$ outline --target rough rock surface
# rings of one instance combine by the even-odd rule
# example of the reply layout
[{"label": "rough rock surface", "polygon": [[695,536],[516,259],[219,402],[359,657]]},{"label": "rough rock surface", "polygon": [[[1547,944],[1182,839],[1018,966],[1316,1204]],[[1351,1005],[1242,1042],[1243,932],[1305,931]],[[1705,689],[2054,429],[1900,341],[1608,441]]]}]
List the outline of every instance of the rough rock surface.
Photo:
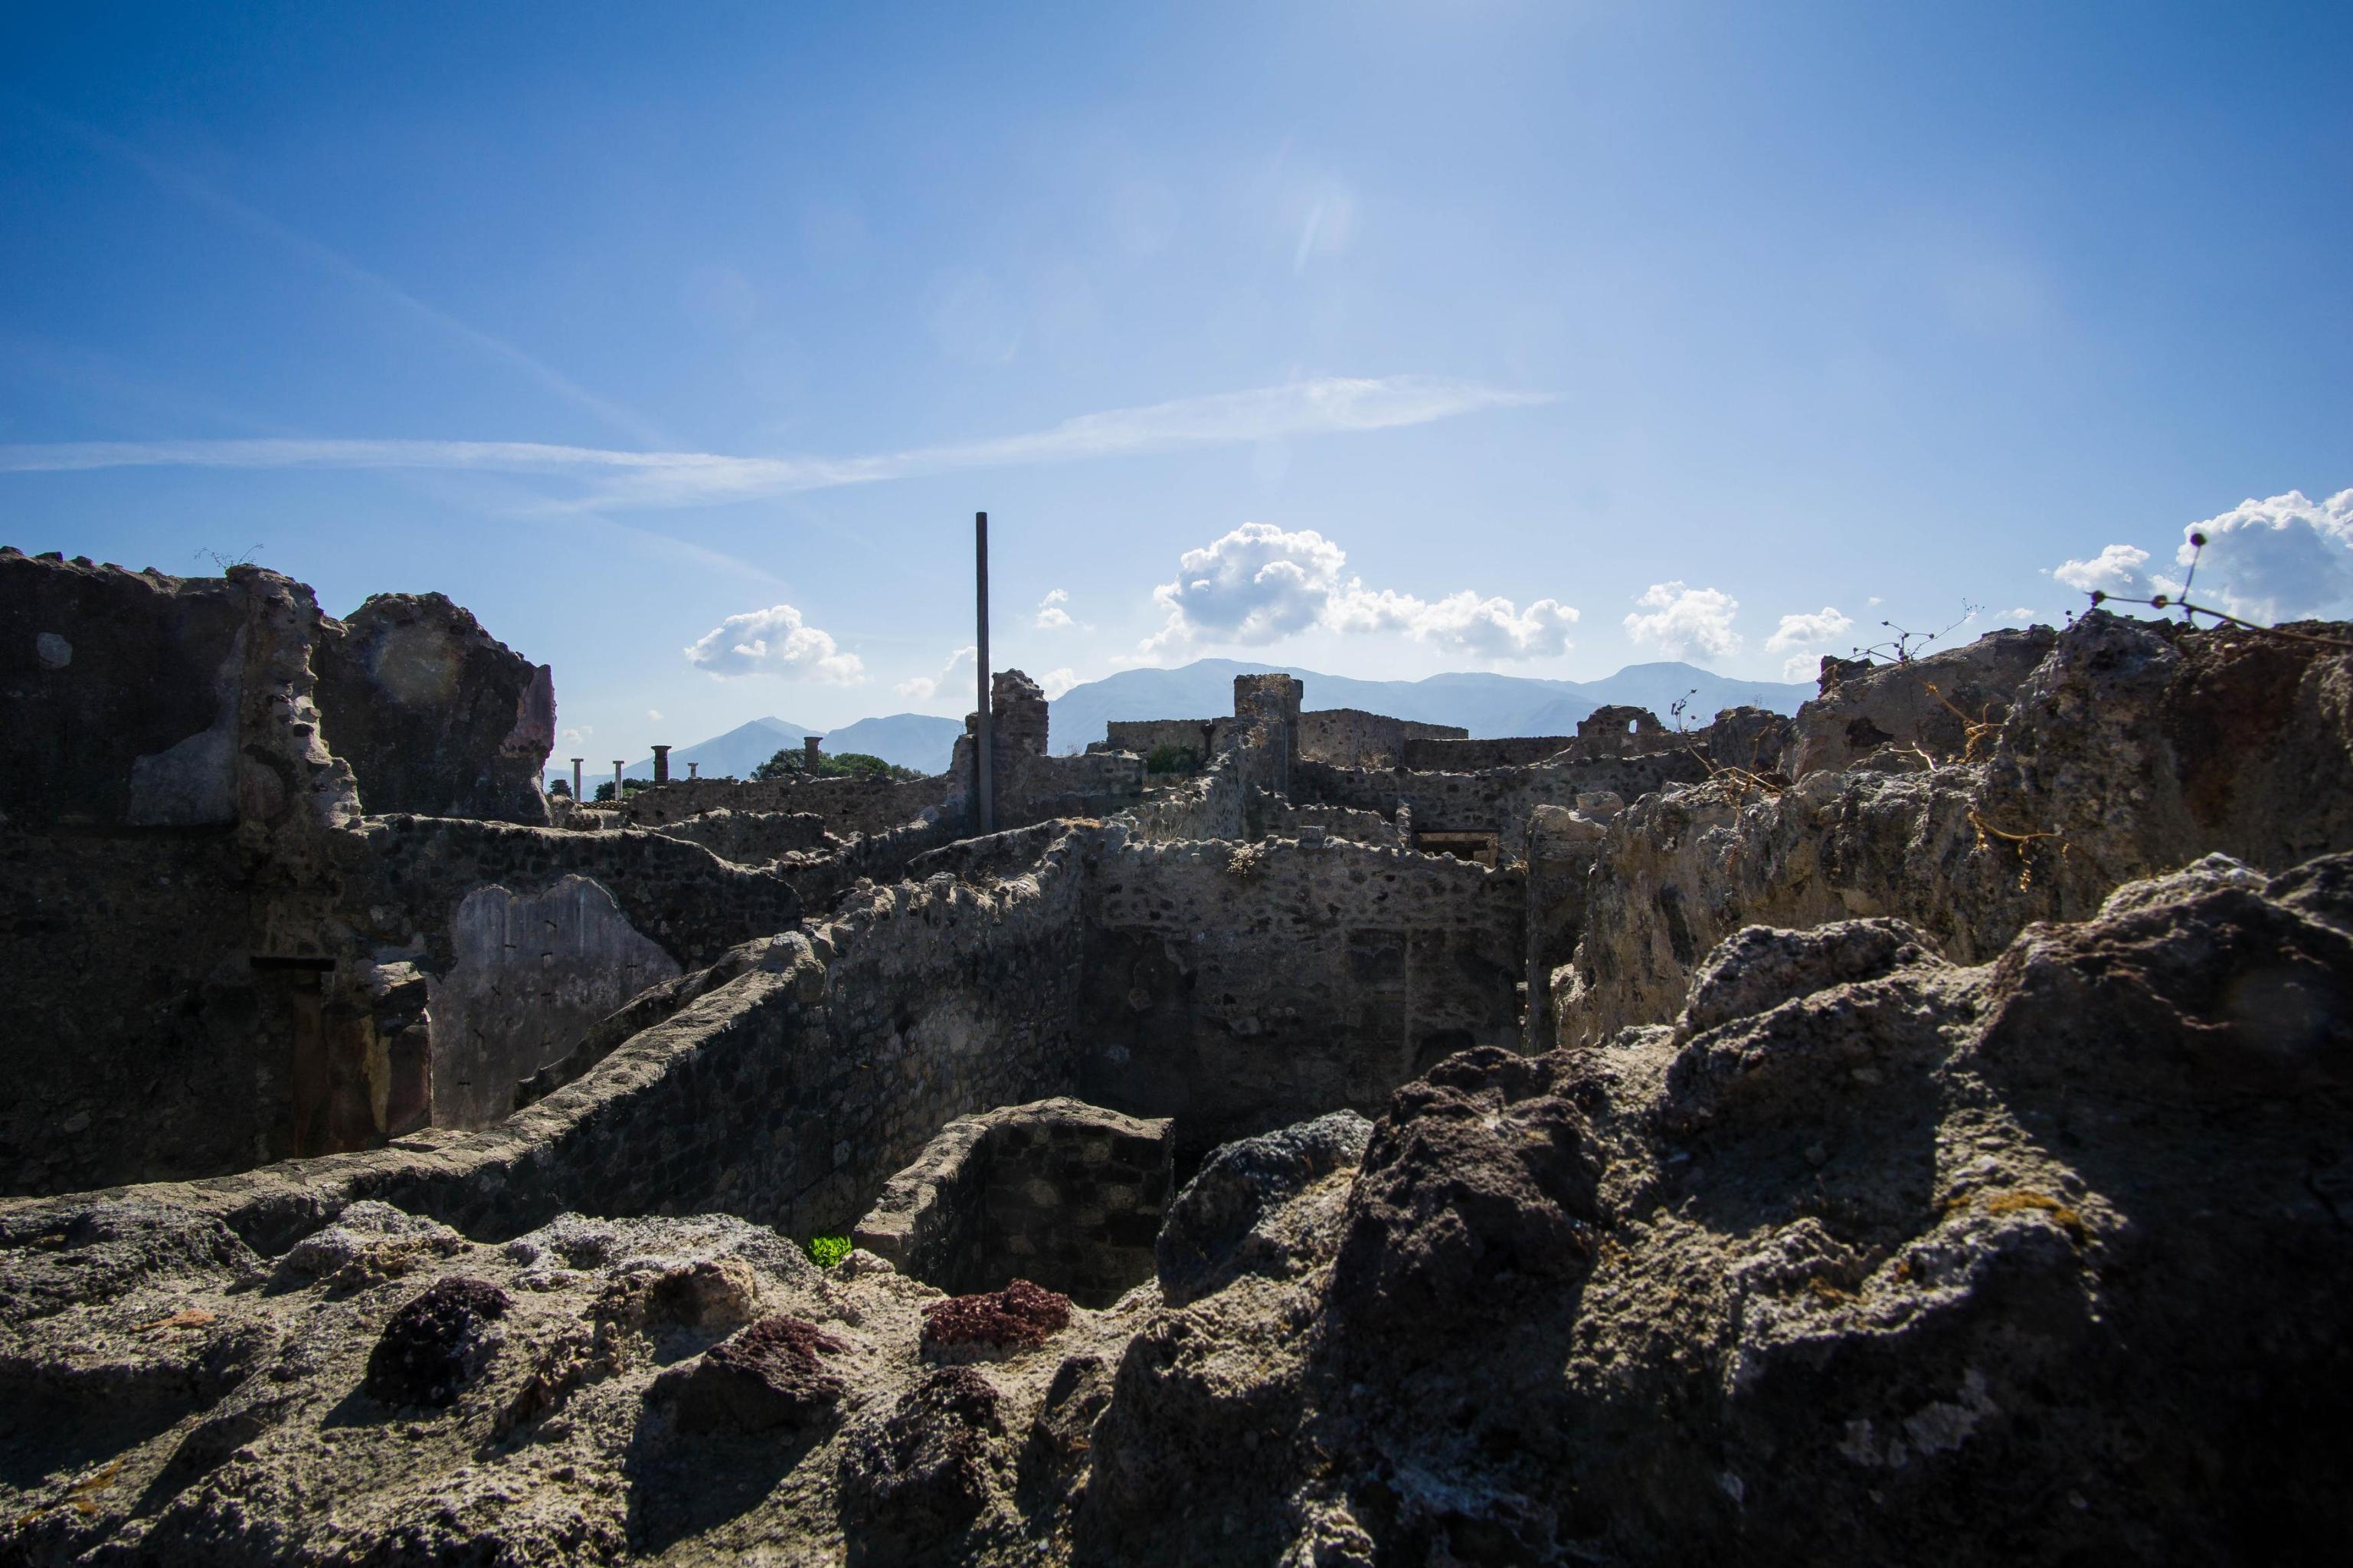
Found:
[{"label": "rough rock surface", "polygon": [[680,1432],[764,1432],[782,1425],[802,1424],[830,1410],[840,1400],[845,1384],[823,1367],[822,1356],[845,1351],[848,1345],[804,1319],[780,1316],[759,1319],[699,1357],[678,1390],[678,1425]]},{"label": "rough rock surface", "polygon": [[1282,1277],[1299,1271],[1302,1261],[1328,1249],[1317,1238],[1274,1228],[1269,1222],[1292,1213],[1289,1202],[1313,1184],[1358,1165],[1373,1125],[1353,1111],[1341,1111],[1307,1122],[1223,1146],[1212,1154],[1172,1205],[1155,1246],[1158,1278],[1167,1303],[1179,1307],[1248,1273]]},{"label": "rough rock surface", "polygon": [[[1854,916],[1891,916],[1914,925],[1947,959],[1975,963],[2000,952],[2031,920],[2089,918],[2114,889],[2220,852],[2273,873],[2353,844],[2353,790],[2327,784],[2353,776],[2353,655],[2230,630],[2199,631],[2093,612],[2064,630],[2015,688],[1999,728],[1953,747],[1881,746],[1843,771],[1815,771],[1778,793],[1724,780],[1659,790],[1611,820],[1574,961],[1553,975],[1553,1006],[1561,1044],[1593,1044],[1629,1026],[1673,1018],[1699,959],[1745,925],[1805,928]],[[1797,719],[1801,731],[1820,721],[1810,704]]]},{"label": "rough rock surface", "polygon": [[1039,1346],[1070,1324],[1071,1306],[1069,1298],[1027,1280],[1015,1279],[998,1291],[952,1297],[924,1309],[923,1341],[927,1349],[968,1346],[995,1350]]},{"label": "rough rock surface", "polygon": [[[2337,857],[2255,886],[2216,865],[2126,894],[2090,923],[2034,926],[1985,967],[1912,962],[1698,1028],[1632,1030],[1607,1045],[1532,1058],[1469,1052],[1399,1094],[1367,1150],[1335,1260],[1302,1291],[1247,1280],[1151,1320],[1128,1350],[1096,1439],[1081,1544],[1099,1561],[1504,1562],[2318,1561],[2349,1537],[2353,1340],[2339,1305],[2353,1282],[2353,942],[2341,924],[2353,857]],[[1779,969],[1803,973],[1813,938],[1782,933]]]},{"label": "rough rock surface", "polygon": [[475,1278],[449,1277],[437,1282],[396,1312],[371,1352],[363,1388],[370,1397],[389,1405],[448,1405],[460,1390],[481,1374],[501,1341],[492,1324],[512,1308],[512,1298],[497,1287]]}]

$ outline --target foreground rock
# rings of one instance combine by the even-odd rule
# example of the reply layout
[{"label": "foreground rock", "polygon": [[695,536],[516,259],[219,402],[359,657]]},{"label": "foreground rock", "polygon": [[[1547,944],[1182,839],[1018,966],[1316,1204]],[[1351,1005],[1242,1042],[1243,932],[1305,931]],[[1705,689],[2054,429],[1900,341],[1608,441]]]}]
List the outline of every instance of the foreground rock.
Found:
[{"label": "foreground rock", "polygon": [[822,1275],[776,1233],[733,1219],[561,1220],[495,1246],[380,1203],[357,1203],[270,1262],[215,1219],[163,1202],[111,1199],[0,1213],[0,1563],[821,1562],[1180,1563],[2299,1562],[2329,1560],[2353,1531],[2353,855],[2267,875],[2219,856],[2116,891],[2088,921],[2031,926],[1983,966],[1956,966],[1894,919],[1741,932],[1702,962],[1678,1021],[1535,1057],[1475,1048],[1399,1091],[1378,1123],[1336,1116],[1227,1147],[1169,1209],[1158,1282],[1093,1312],[1032,1287],[951,1299],[863,1251]]},{"label": "foreground rock", "polygon": [[[2318,1562],[2352,1538],[2353,1344],[2344,1310],[2353,1261],[2353,858],[2336,857],[2266,883],[2221,864],[2125,890],[2090,923],[2031,927],[1986,967],[1952,967],[1888,931],[1744,934],[1747,967],[1792,980],[1737,1017],[1695,1005],[1683,1023],[1529,1060],[1489,1048],[1461,1054],[1400,1093],[1367,1148],[1325,1264],[1300,1285],[1242,1279],[1154,1320],[1128,1349],[1096,1440],[1079,1552],[1093,1562]],[[1879,975],[1813,989],[1803,979],[1877,950]],[[1332,1196],[1308,1189],[1293,1204],[1329,1213]]]}]

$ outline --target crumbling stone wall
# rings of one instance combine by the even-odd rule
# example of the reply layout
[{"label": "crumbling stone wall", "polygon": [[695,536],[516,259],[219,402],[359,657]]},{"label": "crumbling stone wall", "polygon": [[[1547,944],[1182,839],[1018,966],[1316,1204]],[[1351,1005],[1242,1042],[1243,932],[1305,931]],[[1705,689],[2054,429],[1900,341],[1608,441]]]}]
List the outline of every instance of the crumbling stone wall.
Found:
[{"label": "crumbling stone wall", "polygon": [[1636,757],[1583,761],[1556,761],[1526,767],[1450,774],[1338,768],[1303,762],[1297,770],[1296,795],[1302,801],[1353,808],[1395,820],[1401,809],[1409,813],[1415,832],[1494,832],[1505,860],[1515,861],[1524,853],[1529,822],[1537,807],[1572,807],[1580,795],[1607,791],[1630,800],[1673,782],[1695,782],[1707,778],[1708,765],[1692,750],[1680,747]]},{"label": "crumbling stone wall", "polygon": [[1406,745],[1398,763],[1411,771],[1467,772],[1537,763],[1577,749],[1575,736],[1503,736],[1486,739],[1451,738],[1416,739]]},{"label": "crumbling stone wall", "polygon": [[1298,715],[1297,753],[1301,758],[1348,767],[1375,768],[1395,766],[1405,760],[1412,747],[1428,741],[1467,738],[1468,731],[1460,727],[1403,719],[1352,708],[1303,711]]},{"label": "crumbling stone wall", "polygon": [[1135,1118],[1064,1097],[954,1120],[928,1143],[914,1162],[893,1177],[852,1232],[854,1244],[891,1260],[902,1273],[957,1295],[997,1290],[1018,1277],[1063,1293],[1085,1307],[1105,1307],[1155,1272],[1154,1245],[1173,1186],[1174,1150],[1169,1120]]},{"label": "crumbling stone wall", "polygon": [[881,777],[797,778],[765,781],[742,781],[722,779],[680,779],[628,793],[619,811],[629,826],[664,828],[714,810],[758,813],[811,814],[820,818],[826,830],[841,836],[888,832],[926,815],[960,813],[962,790],[950,774],[909,780],[894,780]]},{"label": "crumbling stone wall", "polygon": [[1215,750],[1217,720],[1163,719],[1141,721],[1111,721],[1106,725],[1107,738],[1088,744],[1088,752],[1126,751],[1147,758],[1155,751],[1165,747],[1192,753],[1198,764],[1205,764]]},{"label": "crumbling stone wall", "polygon": [[1517,1038],[1524,953],[1522,876],[1459,861],[1338,842],[1146,843],[1120,834],[1103,849],[1089,888],[1084,1033],[1091,1046],[1079,1092],[1086,1099],[1144,1116],[1171,1116],[1188,1151],[1342,1107],[1377,1113],[1389,1092],[1441,1056],[1474,1044],[1510,1044]]},{"label": "crumbling stone wall", "polygon": [[301,832],[346,821],[357,810],[351,773],[321,744],[309,653],[323,620],[309,588],[254,566],[235,566],[221,578],[183,578],[0,548],[0,715],[18,764],[0,772],[0,817],[14,831],[238,828],[256,847],[279,830]]},{"label": "crumbling stone wall", "polygon": [[292,1153],[289,1046],[272,1033],[248,958],[248,898],[241,853],[229,836],[47,836],[0,830],[0,1040],[6,1043],[6,1091],[0,1094],[0,1192],[32,1194],[90,1188],[142,1173],[211,1174]]},{"label": "crumbling stone wall", "polygon": [[33,1192],[157,1169],[213,1171],[289,1152],[295,1073],[286,1013],[315,1007],[317,950],[280,946],[268,910],[305,904],[302,868],[356,811],[351,772],[320,741],[308,654],[322,620],[308,588],[255,567],[235,567],[221,578],[186,579],[0,549],[0,721],[10,726],[23,764],[0,773],[0,949],[11,984],[0,992],[0,1035],[12,1043],[9,1092],[0,1114],[0,1182]]},{"label": "crumbling stone wall", "polygon": [[[1426,741],[1465,738],[1467,731],[1458,726],[1425,723],[1346,708],[1302,711],[1297,716],[1296,747],[1300,757],[1345,767],[1381,768],[1396,766],[1408,758],[1412,747]],[[1110,722],[1106,740],[1090,744],[1089,751],[1128,750],[1145,757],[1163,746],[1191,751],[1204,762],[1220,749],[1248,720],[1228,716],[1211,719],[1170,719]]]},{"label": "crumbling stone wall", "polygon": [[788,853],[828,848],[828,836],[824,819],[811,812],[760,812],[721,808],[662,825],[655,832],[703,845],[723,859],[743,865],[765,865]]},{"label": "crumbling stone wall", "polygon": [[540,783],[555,736],[555,709],[552,673],[491,638],[470,613],[438,593],[374,595],[341,624],[326,622],[314,654],[319,703],[328,744],[353,767],[364,810],[375,814],[401,812],[543,824],[551,819]]}]

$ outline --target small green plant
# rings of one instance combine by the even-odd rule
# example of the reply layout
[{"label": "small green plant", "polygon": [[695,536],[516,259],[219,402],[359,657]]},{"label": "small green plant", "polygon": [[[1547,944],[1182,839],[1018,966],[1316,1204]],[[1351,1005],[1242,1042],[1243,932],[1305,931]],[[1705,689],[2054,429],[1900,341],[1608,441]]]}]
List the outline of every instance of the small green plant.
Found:
[{"label": "small green plant", "polygon": [[1145,758],[1146,772],[1150,774],[1190,773],[1198,769],[1200,763],[1200,754],[1194,748],[1165,744],[1154,748]]},{"label": "small green plant", "polygon": [[821,1268],[830,1268],[848,1255],[853,1245],[849,1237],[839,1235],[821,1235],[810,1238],[807,1246],[808,1256]]}]

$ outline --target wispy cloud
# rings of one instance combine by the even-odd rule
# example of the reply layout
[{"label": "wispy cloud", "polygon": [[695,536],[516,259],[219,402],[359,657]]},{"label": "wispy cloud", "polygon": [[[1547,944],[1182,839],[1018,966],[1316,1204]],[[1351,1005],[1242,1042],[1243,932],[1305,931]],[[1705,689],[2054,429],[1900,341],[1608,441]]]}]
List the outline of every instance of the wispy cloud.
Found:
[{"label": "wispy cloud", "polygon": [[477,327],[422,300],[390,279],[182,167],[158,158],[129,142],[12,93],[0,98],[19,111],[136,169],[159,187],[262,235],[361,291],[515,369],[553,394],[585,409],[637,440],[658,442],[664,439],[656,428],[617,404],[596,395],[513,344]]},{"label": "wispy cloud", "polygon": [[977,469],[1046,463],[1281,438],[1398,429],[1495,408],[1543,403],[1547,396],[1416,376],[1380,378],[1325,378],[1082,415],[1037,432],[850,458],[773,458],[681,451],[645,451],[505,441],[370,440],[255,440],[74,443],[0,447],[0,471],[67,471],[127,467],[426,469],[508,472],[585,479],[588,492],[567,504],[603,509],[658,509],[723,503],[792,493]]}]

